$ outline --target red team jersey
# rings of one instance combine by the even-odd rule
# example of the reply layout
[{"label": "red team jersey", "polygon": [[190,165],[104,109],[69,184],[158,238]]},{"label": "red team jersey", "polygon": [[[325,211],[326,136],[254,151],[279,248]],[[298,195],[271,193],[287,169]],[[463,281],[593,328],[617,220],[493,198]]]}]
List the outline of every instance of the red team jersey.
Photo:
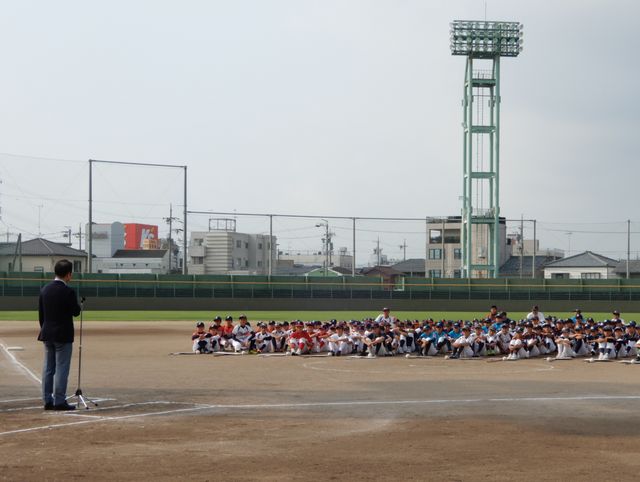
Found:
[{"label": "red team jersey", "polygon": [[291,339],[296,339],[298,340],[303,338],[307,340],[311,344],[312,340],[308,332],[304,331],[294,331],[290,336]]}]

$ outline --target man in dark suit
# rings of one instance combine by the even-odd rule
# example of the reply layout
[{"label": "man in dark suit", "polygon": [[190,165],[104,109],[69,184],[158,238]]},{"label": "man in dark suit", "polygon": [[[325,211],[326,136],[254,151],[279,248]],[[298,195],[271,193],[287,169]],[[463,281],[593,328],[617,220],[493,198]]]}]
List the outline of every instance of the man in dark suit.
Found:
[{"label": "man in dark suit", "polygon": [[45,355],[42,382],[42,391],[45,410],[74,410],[76,406],[67,404],[66,394],[74,337],[73,317],[79,315],[81,310],[75,291],[67,285],[72,278],[72,263],[67,260],[59,260],[55,266],[55,280],[42,288],[39,299],[39,317],[40,331],[38,339],[44,343]]}]

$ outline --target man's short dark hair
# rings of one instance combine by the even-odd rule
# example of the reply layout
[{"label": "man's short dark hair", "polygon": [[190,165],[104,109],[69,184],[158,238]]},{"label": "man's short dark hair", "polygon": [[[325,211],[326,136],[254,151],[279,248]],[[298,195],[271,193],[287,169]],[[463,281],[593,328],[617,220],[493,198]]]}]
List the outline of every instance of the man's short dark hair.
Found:
[{"label": "man's short dark hair", "polygon": [[63,259],[58,261],[55,265],[54,270],[56,277],[63,278],[73,271],[73,264],[69,260]]}]

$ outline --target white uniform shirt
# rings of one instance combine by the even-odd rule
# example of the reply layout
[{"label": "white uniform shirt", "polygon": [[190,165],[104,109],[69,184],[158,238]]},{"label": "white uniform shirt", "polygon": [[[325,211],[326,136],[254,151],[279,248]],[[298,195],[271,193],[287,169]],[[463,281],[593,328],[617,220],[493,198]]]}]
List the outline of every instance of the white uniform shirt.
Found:
[{"label": "white uniform shirt", "polygon": [[384,314],[380,314],[376,317],[375,322],[378,323],[382,323],[380,322],[389,323],[395,323],[396,320],[395,317],[391,316],[385,317]]},{"label": "white uniform shirt", "polygon": [[239,340],[245,340],[249,338],[251,334],[251,327],[247,324],[243,326],[241,325],[236,325],[234,328],[232,333],[234,337]]},{"label": "white uniform shirt", "polygon": [[536,318],[540,321],[538,322],[543,322],[545,319],[544,313],[543,313],[540,311],[538,311],[536,315],[534,312],[530,312],[527,316],[527,321],[531,321],[535,318]]}]

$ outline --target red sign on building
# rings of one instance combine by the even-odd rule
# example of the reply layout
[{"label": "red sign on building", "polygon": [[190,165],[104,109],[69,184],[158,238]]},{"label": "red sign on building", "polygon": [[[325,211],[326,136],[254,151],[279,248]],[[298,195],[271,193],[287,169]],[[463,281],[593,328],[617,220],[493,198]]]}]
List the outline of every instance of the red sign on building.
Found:
[{"label": "red sign on building", "polygon": [[125,249],[159,249],[158,226],[154,225],[136,224],[125,224]]}]

